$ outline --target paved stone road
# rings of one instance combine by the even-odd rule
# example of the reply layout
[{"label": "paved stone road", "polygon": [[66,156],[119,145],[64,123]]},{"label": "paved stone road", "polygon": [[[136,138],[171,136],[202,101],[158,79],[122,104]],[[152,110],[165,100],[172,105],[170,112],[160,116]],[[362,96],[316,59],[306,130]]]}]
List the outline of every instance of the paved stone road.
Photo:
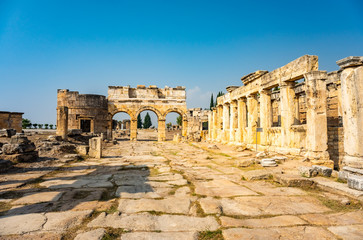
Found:
[{"label": "paved stone road", "polygon": [[0,175],[0,202],[2,218],[0,217],[0,239],[93,239],[170,239],[250,239],[363,239],[363,213],[360,203],[352,201],[350,206],[341,205],[340,200],[345,197],[320,191],[280,186],[270,180],[248,181],[241,177],[253,172],[262,171],[260,166],[241,168],[234,167],[235,159],[250,158],[249,154],[227,153],[235,156],[214,152],[184,143],[142,141],[138,142],[121,141],[116,145],[108,145],[104,151],[105,156],[102,160],[90,159],[68,163],[59,163],[53,167],[24,169],[23,173]]}]

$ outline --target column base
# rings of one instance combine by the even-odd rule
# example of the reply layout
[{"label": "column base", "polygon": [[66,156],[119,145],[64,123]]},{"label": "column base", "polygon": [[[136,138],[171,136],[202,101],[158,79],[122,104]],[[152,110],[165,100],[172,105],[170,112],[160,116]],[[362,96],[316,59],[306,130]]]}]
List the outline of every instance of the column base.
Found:
[{"label": "column base", "polygon": [[305,157],[307,157],[313,165],[320,165],[332,168],[333,170],[334,166],[334,161],[329,159],[329,153],[326,151],[308,151],[305,155]]},{"label": "column base", "polygon": [[352,156],[346,155],[343,157],[342,164],[343,166],[347,166],[360,169],[363,169],[363,156],[359,157]]}]

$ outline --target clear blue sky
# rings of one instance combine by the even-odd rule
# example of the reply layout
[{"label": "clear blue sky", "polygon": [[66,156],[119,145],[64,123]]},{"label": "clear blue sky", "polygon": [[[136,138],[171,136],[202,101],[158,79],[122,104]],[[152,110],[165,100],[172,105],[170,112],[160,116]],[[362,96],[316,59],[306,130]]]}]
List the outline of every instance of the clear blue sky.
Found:
[{"label": "clear blue sky", "polygon": [[66,88],[84,93],[90,93],[107,95],[107,86],[112,85],[130,85],[134,87],[138,84],[164,86],[187,86],[187,107],[208,107],[211,93],[216,93],[229,85],[241,85],[240,77],[256,70],[273,70],[305,54],[319,55],[320,70],[334,71],[338,69],[335,61],[351,55],[363,56],[363,0],[297,1],[187,1],[130,1],[63,1],[0,0],[0,110],[25,112],[24,117],[38,123],[55,123],[56,115],[56,90]]}]

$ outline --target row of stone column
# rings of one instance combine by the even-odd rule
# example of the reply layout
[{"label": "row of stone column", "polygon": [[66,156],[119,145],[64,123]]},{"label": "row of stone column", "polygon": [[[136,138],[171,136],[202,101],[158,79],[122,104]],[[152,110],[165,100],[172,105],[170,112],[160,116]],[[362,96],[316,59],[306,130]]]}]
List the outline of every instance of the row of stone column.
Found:
[{"label": "row of stone column", "polygon": [[[262,130],[260,137],[260,145],[268,145],[268,130],[272,125],[272,116],[271,89],[260,89],[260,90],[238,98],[239,99],[217,106],[210,115],[211,126],[210,139],[232,142],[243,142],[248,144],[252,144],[256,143],[256,134],[258,118],[260,118],[260,127]],[[325,82],[328,74],[324,71],[314,71],[304,75],[306,83],[307,113],[307,125],[306,134],[307,138],[306,142],[310,157],[313,158],[327,159],[327,134],[326,111],[326,91]],[[294,125],[296,114],[295,92],[294,89],[295,81],[283,82],[280,86],[281,131],[281,147],[292,148],[292,141],[291,137],[292,133],[291,126]],[[259,93],[260,107],[258,113],[258,102],[257,95]],[[223,111],[222,118],[220,112]],[[222,131],[222,135],[217,133]]]},{"label": "row of stone column", "polygon": [[[258,113],[258,101],[256,97],[257,93],[260,93],[260,127],[264,130],[261,134],[261,145],[268,145],[268,134],[267,129],[272,126],[272,122],[271,89],[260,89],[258,92],[240,97],[236,100],[218,106],[210,113],[209,120],[209,139],[214,140],[233,142],[243,142],[248,144],[253,143],[257,125]],[[342,104],[344,135],[344,148],[345,154],[343,158],[343,165],[359,168],[363,168],[363,57],[349,57],[336,62],[341,68],[340,73]],[[329,157],[327,151],[327,102],[326,83],[327,75],[326,71],[313,71],[304,75],[306,91],[306,148],[308,151],[307,157],[326,161]],[[296,108],[294,86],[294,82],[285,82],[280,85],[281,132],[281,147],[289,148],[291,143],[291,127],[293,126],[296,115]]]}]

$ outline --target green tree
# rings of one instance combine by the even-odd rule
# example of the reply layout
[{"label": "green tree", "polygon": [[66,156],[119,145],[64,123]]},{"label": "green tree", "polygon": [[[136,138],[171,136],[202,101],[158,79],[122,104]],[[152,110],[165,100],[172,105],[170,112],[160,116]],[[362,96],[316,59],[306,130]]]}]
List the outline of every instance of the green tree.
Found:
[{"label": "green tree", "polygon": [[211,95],[210,106],[210,110],[213,110],[211,109],[215,106],[214,103],[213,92]]},{"label": "green tree", "polygon": [[49,124],[44,124],[46,130],[47,129],[48,129]]},{"label": "green tree", "polygon": [[34,128],[35,129],[36,129],[38,125],[39,124],[35,123],[33,124],[32,124]]},{"label": "green tree", "polygon": [[55,125],[51,124],[49,125],[50,129],[53,129],[53,126]]},{"label": "green tree", "polygon": [[38,124],[39,129],[42,129],[43,128],[43,124]]},{"label": "green tree", "polygon": [[172,125],[172,123],[170,122],[166,124],[167,129],[171,129]]},{"label": "green tree", "polygon": [[139,114],[137,118],[137,128],[140,129],[141,129],[143,125],[142,120],[140,114]]},{"label": "green tree", "polygon": [[182,117],[179,115],[176,120],[178,125],[181,126],[182,126]]},{"label": "green tree", "polygon": [[225,94],[221,91],[219,92],[218,93],[216,97],[216,99],[214,103],[214,107],[216,107],[217,103],[217,98],[224,95]]},{"label": "green tree", "polygon": [[151,119],[149,114],[148,112],[145,116],[143,125],[144,129],[147,129],[151,127],[152,125]]},{"label": "green tree", "polygon": [[31,121],[28,119],[22,119],[22,128],[25,129],[31,127],[32,125]]}]

